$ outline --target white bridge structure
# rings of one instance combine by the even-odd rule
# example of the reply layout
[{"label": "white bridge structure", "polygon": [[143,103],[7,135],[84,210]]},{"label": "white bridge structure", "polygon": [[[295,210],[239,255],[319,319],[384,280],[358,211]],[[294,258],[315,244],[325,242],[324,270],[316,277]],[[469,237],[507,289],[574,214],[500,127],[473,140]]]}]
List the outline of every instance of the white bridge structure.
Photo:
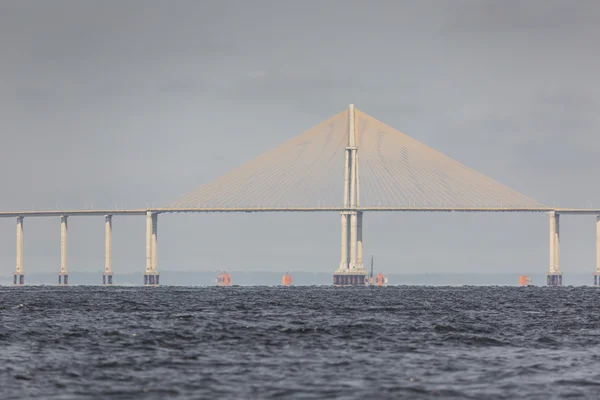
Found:
[{"label": "white bridge structure", "polygon": [[158,242],[158,215],[169,213],[238,212],[340,212],[341,230],[340,263],[333,275],[335,285],[364,285],[367,273],[363,265],[363,243],[362,224],[364,212],[528,212],[547,213],[550,218],[550,260],[546,283],[551,286],[562,286],[562,273],[560,267],[560,214],[587,214],[596,216],[596,266],[593,285],[600,286],[600,209],[576,209],[548,207],[442,154],[356,109],[352,104],[346,110],[218,178],[191,191],[164,207],[122,210],[81,210],[0,212],[0,217],[11,217],[17,220],[15,285],[23,285],[25,272],[23,262],[24,218],[32,217],[60,217],[61,237],[61,257],[58,285],[69,285],[67,262],[67,221],[69,217],[105,216],[105,268],[102,284],[113,285],[112,254],[112,216],[146,216],[146,265],[144,275],[144,285],[160,285],[157,250]]}]

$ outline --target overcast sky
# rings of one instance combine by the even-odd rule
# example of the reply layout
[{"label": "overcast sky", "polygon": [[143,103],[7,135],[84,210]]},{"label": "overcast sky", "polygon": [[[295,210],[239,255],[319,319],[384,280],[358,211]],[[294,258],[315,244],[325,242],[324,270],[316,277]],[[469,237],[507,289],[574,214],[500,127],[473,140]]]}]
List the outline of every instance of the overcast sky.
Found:
[{"label": "overcast sky", "polygon": [[[362,111],[465,164],[545,204],[574,207],[600,206],[600,95],[598,39],[600,35],[600,4],[596,1],[301,1],[30,1],[0,1],[0,185],[0,209],[8,211],[36,208],[139,207],[162,205],[330,117],[353,103]],[[548,217],[544,214],[365,214],[365,258],[374,253],[383,272],[534,272],[548,269]],[[159,270],[214,270],[221,269],[333,271],[339,265],[339,215],[327,214],[160,215],[159,220]],[[59,271],[59,218],[30,218],[25,221],[25,269],[30,272]],[[563,272],[594,272],[595,217],[563,217],[561,261]],[[99,272],[103,266],[103,217],[70,218],[69,269]],[[144,217],[114,217],[114,271],[143,271],[145,263]],[[14,218],[0,220],[0,275],[12,273],[15,262]]]}]

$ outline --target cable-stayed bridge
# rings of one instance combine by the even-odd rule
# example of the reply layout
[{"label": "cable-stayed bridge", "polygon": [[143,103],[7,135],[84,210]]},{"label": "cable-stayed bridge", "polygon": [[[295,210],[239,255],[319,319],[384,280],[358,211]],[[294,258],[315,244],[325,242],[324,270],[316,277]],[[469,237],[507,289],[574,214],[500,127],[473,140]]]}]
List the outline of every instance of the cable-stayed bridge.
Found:
[{"label": "cable-stayed bridge", "polygon": [[560,209],[549,207],[446,156],[350,106],[346,110],[231,171],[183,195],[162,208],[119,210],[69,210],[0,212],[0,217],[17,217],[17,251],[14,284],[24,284],[23,253],[23,222],[25,217],[59,216],[61,220],[61,265],[58,284],[68,284],[67,253],[67,219],[71,216],[104,215],[106,231],[104,284],[112,284],[112,215],[146,215],[146,266],[143,284],[152,285],[159,284],[157,252],[158,240],[157,229],[158,215],[162,213],[213,212],[339,212],[341,228],[340,263],[334,274],[334,285],[364,285],[366,274],[362,258],[363,250],[362,223],[364,211],[435,212],[547,212],[550,216],[550,265],[548,276],[548,285],[562,285],[559,257],[559,214],[597,214],[597,258],[593,284],[600,285],[600,209]]}]

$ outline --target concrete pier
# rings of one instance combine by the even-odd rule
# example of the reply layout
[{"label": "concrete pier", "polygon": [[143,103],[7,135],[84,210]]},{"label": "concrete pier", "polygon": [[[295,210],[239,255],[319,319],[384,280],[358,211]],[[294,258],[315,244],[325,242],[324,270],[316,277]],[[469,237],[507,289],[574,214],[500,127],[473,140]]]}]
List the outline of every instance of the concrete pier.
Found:
[{"label": "concrete pier", "polygon": [[600,214],[596,216],[596,269],[594,275],[594,286],[600,286]]},{"label": "concrete pier", "polygon": [[112,215],[106,215],[105,218],[105,269],[103,275],[103,285],[108,286],[113,285],[112,257]]},{"label": "concrete pier", "polygon": [[23,257],[23,223],[24,219],[21,215],[17,217],[16,236],[16,269],[14,273],[14,277],[13,282],[14,285],[24,285]]},{"label": "concrete pier", "polygon": [[60,272],[58,276],[58,285],[67,285],[69,284],[67,264],[67,221],[68,215],[64,215],[60,217],[61,219],[61,263]]},{"label": "concrete pier", "polygon": [[152,265],[152,212],[148,211],[146,214],[146,264],[144,278],[144,285],[148,285],[153,284],[153,278],[151,283]]},{"label": "concrete pier", "polygon": [[547,276],[547,286],[562,286],[562,274],[560,270],[560,223],[559,214],[553,211],[549,213],[550,221],[550,235],[549,239],[550,255],[550,267]]},{"label": "concrete pier", "polygon": [[158,214],[148,211],[146,215],[146,267],[144,277],[144,285],[154,286],[159,284],[159,274],[157,271],[157,218]]},{"label": "concrete pier", "polygon": [[158,220],[158,214],[154,213],[152,216],[152,250],[151,254],[152,258],[151,263],[152,270],[152,274],[154,278],[154,284],[159,286],[160,282],[160,276],[157,267],[157,255],[158,233],[158,226],[157,228]]}]

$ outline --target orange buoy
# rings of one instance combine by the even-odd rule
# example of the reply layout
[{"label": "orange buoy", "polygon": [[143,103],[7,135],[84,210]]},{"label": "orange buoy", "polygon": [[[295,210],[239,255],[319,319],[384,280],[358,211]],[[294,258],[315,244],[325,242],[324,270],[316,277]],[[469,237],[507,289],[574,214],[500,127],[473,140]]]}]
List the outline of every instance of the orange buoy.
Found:
[{"label": "orange buoy", "polygon": [[217,285],[220,286],[231,286],[231,277],[229,273],[223,272],[224,273],[220,273],[217,279]]},{"label": "orange buoy", "polygon": [[531,278],[528,276],[519,276],[519,285],[522,286],[526,286],[531,284]]},{"label": "orange buoy", "polygon": [[288,273],[287,273],[283,275],[282,280],[282,285],[285,286],[291,286],[292,284],[292,276]]},{"label": "orange buoy", "polygon": [[375,281],[377,286],[383,286],[385,282],[385,278],[383,274],[381,273],[380,273],[376,276]]}]

